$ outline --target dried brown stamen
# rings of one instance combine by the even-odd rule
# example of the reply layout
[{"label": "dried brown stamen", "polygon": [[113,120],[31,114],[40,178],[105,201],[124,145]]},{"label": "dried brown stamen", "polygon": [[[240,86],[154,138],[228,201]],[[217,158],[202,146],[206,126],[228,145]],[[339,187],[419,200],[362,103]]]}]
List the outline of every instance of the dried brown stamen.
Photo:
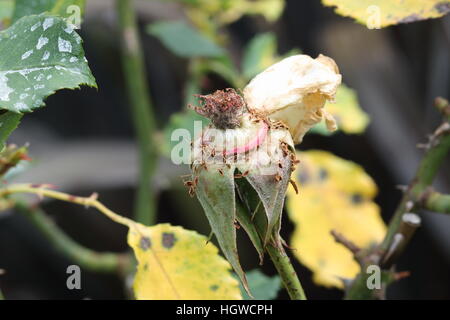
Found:
[{"label": "dried brown stamen", "polygon": [[199,114],[210,119],[214,126],[219,129],[233,129],[241,125],[241,118],[245,108],[245,103],[242,97],[232,88],[228,88],[224,90],[218,90],[212,94],[206,95],[194,95],[200,99],[201,107],[189,105],[190,108],[194,110]]}]

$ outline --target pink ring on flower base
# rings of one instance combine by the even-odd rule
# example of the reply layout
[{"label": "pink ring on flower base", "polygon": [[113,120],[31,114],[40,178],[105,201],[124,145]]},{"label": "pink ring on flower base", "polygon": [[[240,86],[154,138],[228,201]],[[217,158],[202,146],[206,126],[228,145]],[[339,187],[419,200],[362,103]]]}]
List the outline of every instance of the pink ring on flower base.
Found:
[{"label": "pink ring on flower base", "polygon": [[265,139],[267,137],[268,129],[268,125],[264,122],[263,121],[263,125],[258,131],[255,138],[251,140],[248,144],[234,148],[230,150],[224,150],[223,153],[226,156],[237,154],[244,153],[255,148],[261,144]]}]

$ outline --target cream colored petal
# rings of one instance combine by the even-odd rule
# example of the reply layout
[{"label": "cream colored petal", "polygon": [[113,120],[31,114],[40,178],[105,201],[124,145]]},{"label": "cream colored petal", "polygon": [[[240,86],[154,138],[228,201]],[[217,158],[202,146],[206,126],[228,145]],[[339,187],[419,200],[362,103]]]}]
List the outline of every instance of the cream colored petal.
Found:
[{"label": "cream colored petal", "polygon": [[[284,122],[289,128],[295,143],[300,143],[304,135],[312,126],[320,121],[323,117],[322,108],[327,100],[332,100],[341,81],[341,77],[337,66],[331,58],[321,55],[315,59],[305,55],[296,55],[287,58],[273,65],[255,77],[244,89],[244,98],[250,111],[268,116],[272,119]],[[332,128],[330,117],[327,118]]]},{"label": "cream colored petal", "polygon": [[325,110],[323,110],[323,114],[325,119],[326,126],[327,128],[330,132],[338,130],[337,129],[337,123],[335,119],[332,114]]}]

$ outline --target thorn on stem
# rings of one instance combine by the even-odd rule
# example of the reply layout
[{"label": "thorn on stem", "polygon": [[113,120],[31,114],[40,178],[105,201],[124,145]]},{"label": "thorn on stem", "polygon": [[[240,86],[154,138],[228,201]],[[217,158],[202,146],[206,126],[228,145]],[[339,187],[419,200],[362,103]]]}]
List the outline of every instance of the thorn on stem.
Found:
[{"label": "thorn on stem", "polygon": [[21,154],[20,156],[20,160],[29,161],[30,161],[33,159],[26,154]]},{"label": "thorn on stem", "polygon": [[213,236],[214,232],[213,234],[213,231],[211,231],[208,236],[205,244],[207,245],[211,240]]},{"label": "thorn on stem", "polygon": [[288,249],[292,251],[296,251],[298,250],[294,247],[289,246],[287,242],[284,239],[280,238],[280,239],[282,246],[283,246]]},{"label": "thorn on stem", "polygon": [[403,272],[398,272],[394,274],[394,280],[397,281],[401,280],[401,279],[409,277],[411,274],[411,272],[409,271],[401,271]]},{"label": "thorn on stem", "polygon": [[98,194],[97,192],[93,192],[89,198],[89,200],[94,201],[98,200]]},{"label": "thorn on stem", "polygon": [[295,192],[297,195],[299,194],[298,187],[295,181],[291,179],[289,181],[293,187]]},{"label": "thorn on stem", "polygon": [[414,202],[410,200],[411,201],[407,201],[405,205],[405,209],[406,211],[410,211],[412,210],[414,206]]},{"label": "thorn on stem", "polygon": [[438,145],[440,140],[440,137],[446,134],[450,133],[450,124],[448,121],[444,121],[431,135],[428,135],[428,142],[424,143],[417,144],[417,147],[420,148],[424,149],[427,151],[432,148]]},{"label": "thorn on stem", "polygon": [[417,214],[411,213],[406,213],[402,215],[402,219],[397,232],[394,236],[392,242],[384,255],[381,260],[381,266],[386,269],[389,269],[393,265],[395,261],[403,252],[410,241],[417,228],[419,228],[421,224],[421,218]]},{"label": "thorn on stem", "polygon": [[347,248],[353,255],[355,260],[360,264],[362,264],[362,262],[359,256],[357,255],[360,253],[361,249],[355,244],[350,240],[346,238],[343,234],[340,233],[335,230],[331,230],[330,233],[333,237],[336,242],[341,244]]},{"label": "thorn on stem", "polygon": [[434,102],[435,107],[442,113],[447,116],[450,116],[450,106],[449,101],[442,97],[437,97]]}]

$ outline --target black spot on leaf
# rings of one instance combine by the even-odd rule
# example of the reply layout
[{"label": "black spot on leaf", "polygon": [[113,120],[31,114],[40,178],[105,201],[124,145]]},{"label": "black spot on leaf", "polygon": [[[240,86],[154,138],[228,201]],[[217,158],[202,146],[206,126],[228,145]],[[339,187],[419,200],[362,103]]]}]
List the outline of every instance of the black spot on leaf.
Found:
[{"label": "black spot on leaf", "polygon": [[351,196],[351,200],[353,204],[360,204],[363,200],[363,198],[361,194],[356,193]]},{"label": "black spot on leaf", "polygon": [[440,13],[444,14],[449,12],[450,10],[450,3],[447,1],[443,1],[445,2],[441,2],[435,5],[435,9]]},{"label": "black spot on leaf", "polygon": [[424,18],[416,14],[412,14],[400,20],[399,23],[409,23],[417,21],[423,20]]},{"label": "black spot on leaf", "polygon": [[213,285],[211,285],[210,288],[211,291],[217,291],[219,288],[219,286],[215,284]]},{"label": "black spot on leaf", "polygon": [[326,169],[322,168],[321,168],[319,172],[319,177],[320,181],[323,181],[327,179],[328,175],[328,171]]},{"label": "black spot on leaf", "polygon": [[162,236],[162,243],[163,247],[169,249],[173,247],[176,241],[175,235],[172,233],[163,233]]},{"label": "black spot on leaf", "polygon": [[139,245],[141,249],[145,251],[149,249],[151,247],[151,243],[150,238],[144,236],[142,237],[141,237]]},{"label": "black spot on leaf", "polygon": [[298,178],[301,184],[305,184],[308,183],[310,177],[308,172],[305,168],[301,168],[299,174],[298,173]]}]

